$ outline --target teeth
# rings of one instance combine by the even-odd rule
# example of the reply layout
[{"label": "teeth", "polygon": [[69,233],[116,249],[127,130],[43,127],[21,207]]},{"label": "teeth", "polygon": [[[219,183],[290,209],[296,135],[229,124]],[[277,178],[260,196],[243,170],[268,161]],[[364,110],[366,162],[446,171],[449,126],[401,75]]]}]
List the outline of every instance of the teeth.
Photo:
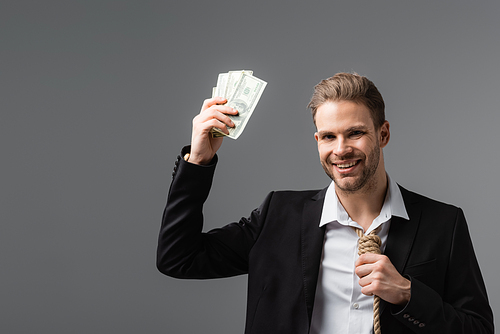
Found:
[{"label": "teeth", "polygon": [[357,162],[355,161],[350,163],[344,164],[338,164],[336,165],[340,168],[348,168],[354,166]]}]

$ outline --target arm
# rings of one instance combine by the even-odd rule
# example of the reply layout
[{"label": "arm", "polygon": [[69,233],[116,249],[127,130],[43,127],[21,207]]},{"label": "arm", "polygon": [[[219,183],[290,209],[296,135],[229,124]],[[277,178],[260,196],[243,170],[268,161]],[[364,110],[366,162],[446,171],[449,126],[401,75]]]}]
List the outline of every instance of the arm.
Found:
[{"label": "arm", "polygon": [[202,166],[188,163],[180,159],[171,184],[159,234],[157,253],[157,267],[159,271],[171,277],[199,279],[227,277],[248,273],[248,255],[261,230],[272,196],[272,192],[259,208],[253,211],[249,217],[223,227],[212,230],[207,233],[202,233],[203,223],[203,205],[208,196],[217,160],[216,155],[211,164]]},{"label": "arm", "polygon": [[[178,164],[172,181],[167,199],[167,204],[164,212],[158,241],[157,258],[157,267],[159,271],[167,275],[179,278],[207,278],[229,276],[227,272],[218,272],[217,268],[208,270],[212,267],[219,267],[209,262],[211,257],[216,257],[214,247],[210,243],[215,241],[207,235],[202,233],[203,225],[203,205],[208,196],[218,156],[214,156],[210,165],[199,165],[191,164],[178,157]],[[233,259],[237,264],[234,269],[233,275],[244,272],[245,264],[243,259],[239,260]],[[186,153],[186,147],[182,153]]]},{"label": "arm", "polygon": [[217,160],[216,152],[222,143],[222,138],[212,138],[210,131],[212,127],[218,127],[227,133],[227,126],[231,126],[230,120],[224,113],[233,114],[237,112],[231,108],[217,104],[226,101],[220,98],[205,100],[200,114],[194,118],[193,123],[192,145],[183,149],[182,156],[190,151],[189,163],[179,156],[176,163],[164,213],[158,242],[157,257],[157,267],[163,273],[170,276],[181,278],[204,278],[225,277],[245,273],[247,269],[246,253],[248,252],[248,244],[253,239],[251,228],[245,227],[244,220],[207,233],[202,233],[203,223],[203,205],[207,198],[210,190]]}]

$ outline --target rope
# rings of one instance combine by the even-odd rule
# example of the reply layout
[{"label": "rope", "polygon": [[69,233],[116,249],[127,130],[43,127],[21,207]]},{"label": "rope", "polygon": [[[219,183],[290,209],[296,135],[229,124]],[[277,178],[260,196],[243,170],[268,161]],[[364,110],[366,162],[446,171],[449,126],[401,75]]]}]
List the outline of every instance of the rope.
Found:
[{"label": "rope", "polygon": [[[358,255],[369,253],[381,254],[380,245],[381,247],[381,241],[380,237],[376,235],[378,229],[374,230],[367,235],[365,235],[361,229],[353,227],[359,237],[358,244]],[[374,334],[381,334],[380,317],[379,309],[380,307],[380,297],[375,295],[374,294],[373,313],[373,319]]]}]

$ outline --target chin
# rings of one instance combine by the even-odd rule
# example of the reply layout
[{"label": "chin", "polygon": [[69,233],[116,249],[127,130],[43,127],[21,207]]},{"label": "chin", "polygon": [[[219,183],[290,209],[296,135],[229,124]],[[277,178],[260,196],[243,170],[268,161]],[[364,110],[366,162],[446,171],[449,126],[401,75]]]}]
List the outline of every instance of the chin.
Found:
[{"label": "chin", "polygon": [[335,184],[336,184],[337,188],[344,192],[349,193],[353,193],[361,189],[362,187],[362,185],[357,185],[356,183],[346,182],[338,182],[334,180]]}]

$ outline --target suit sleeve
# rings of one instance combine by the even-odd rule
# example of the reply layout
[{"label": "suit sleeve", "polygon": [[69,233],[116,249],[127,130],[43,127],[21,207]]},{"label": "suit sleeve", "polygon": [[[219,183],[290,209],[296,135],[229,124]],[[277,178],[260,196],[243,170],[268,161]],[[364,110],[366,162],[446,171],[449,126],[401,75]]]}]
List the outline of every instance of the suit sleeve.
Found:
[{"label": "suit sleeve", "polygon": [[267,206],[268,200],[258,209],[254,210],[249,217],[217,229],[212,230],[207,233],[203,233],[203,205],[209,194],[217,161],[217,155],[208,166],[201,166],[189,163],[178,157],[167,199],[158,240],[157,257],[157,267],[159,271],[169,276],[177,278],[200,279],[228,277],[248,273],[248,254],[260,231],[261,217]]},{"label": "suit sleeve", "polygon": [[445,281],[443,293],[437,292],[415,278],[410,277],[412,283],[411,299],[404,309],[392,314],[416,333],[471,334],[494,333],[493,316],[488,300],[486,290],[470,237],[465,218],[461,209],[457,209],[450,250],[446,252],[448,266],[446,270]]}]

